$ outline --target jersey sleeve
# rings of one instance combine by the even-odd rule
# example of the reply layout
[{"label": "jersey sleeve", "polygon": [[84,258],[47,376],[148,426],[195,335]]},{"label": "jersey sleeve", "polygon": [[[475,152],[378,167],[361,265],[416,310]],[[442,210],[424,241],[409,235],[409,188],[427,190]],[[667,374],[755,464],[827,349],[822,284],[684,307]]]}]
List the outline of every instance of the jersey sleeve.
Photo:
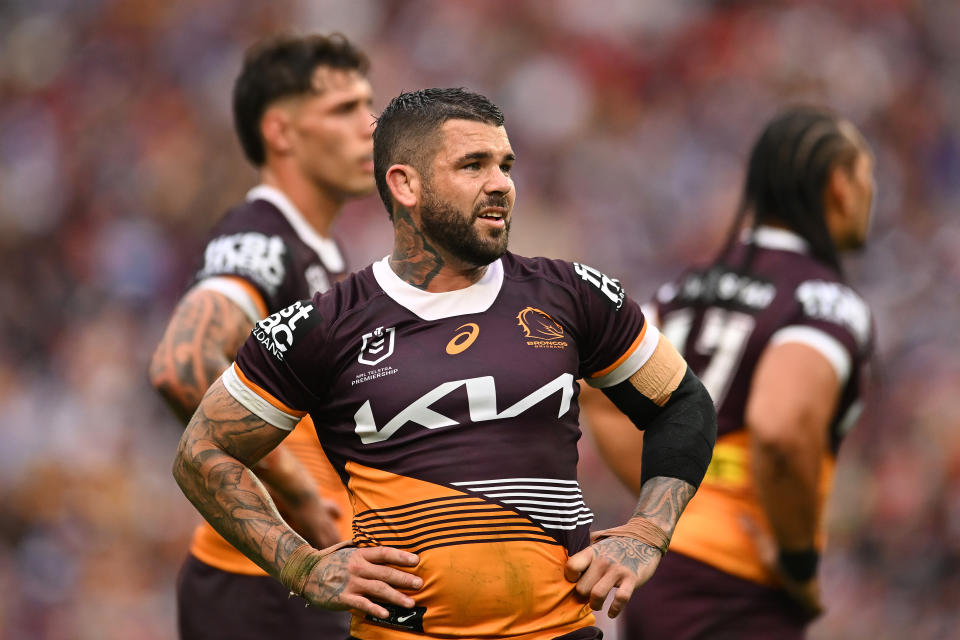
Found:
[{"label": "jersey sleeve", "polygon": [[[214,230],[204,249],[202,265],[195,275],[194,281],[204,286],[216,288],[247,310],[250,304],[242,304],[243,294],[249,296],[257,307],[275,311],[300,296],[290,296],[291,258],[289,247],[281,235],[254,228],[239,216],[228,216]],[[227,280],[242,283],[242,290],[225,284]],[[234,300],[234,296],[239,296],[240,300]]]},{"label": "jersey sleeve", "polygon": [[581,330],[581,374],[589,385],[599,388],[611,387],[627,379],[644,365],[656,349],[660,335],[658,330],[647,323],[639,305],[627,296],[619,281],[610,277],[596,269],[580,263],[572,263],[573,285],[579,298],[584,326]]},{"label": "jersey sleeve", "polygon": [[820,352],[834,368],[841,386],[845,385],[858,365],[866,360],[872,347],[872,319],[867,303],[854,291],[842,283],[820,280],[809,280],[800,284],[795,291],[797,306],[793,317],[771,336],[769,344],[802,343]]},{"label": "jersey sleeve", "polygon": [[240,349],[234,364],[225,371],[222,380],[229,393],[247,409],[270,424],[289,431],[320,401],[313,391],[321,385],[326,330],[315,300],[300,301],[265,318],[255,325],[250,336]]}]

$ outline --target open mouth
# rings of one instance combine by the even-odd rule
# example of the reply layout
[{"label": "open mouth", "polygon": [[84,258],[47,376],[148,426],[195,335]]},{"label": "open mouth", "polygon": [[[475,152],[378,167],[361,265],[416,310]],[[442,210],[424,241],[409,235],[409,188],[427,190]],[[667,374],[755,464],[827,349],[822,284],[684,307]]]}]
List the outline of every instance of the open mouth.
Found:
[{"label": "open mouth", "polygon": [[482,210],[478,215],[478,218],[491,221],[503,221],[505,218],[505,211],[498,208],[490,208]]}]

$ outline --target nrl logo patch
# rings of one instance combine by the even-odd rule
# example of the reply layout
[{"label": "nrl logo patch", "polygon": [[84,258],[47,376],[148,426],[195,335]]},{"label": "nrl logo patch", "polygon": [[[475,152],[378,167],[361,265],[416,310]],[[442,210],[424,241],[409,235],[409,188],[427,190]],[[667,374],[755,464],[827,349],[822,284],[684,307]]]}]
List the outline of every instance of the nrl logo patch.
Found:
[{"label": "nrl logo patch", "polygon": [[372,366],[381,362],[393,354],[394,346],[394,327],[388,328],[379,327],[373,331],[362,336],[362,345],[360,354],[358,358],[358,362]]},{"label": "nrl logo patch", "polygon": [[561,349],[567,347],[568,343],[564,339],[564,331],[562,326],[546,313],[534,307],[527,307],[517,314],[518,324],[521,328],[523,335],[527,340],[526,345],[538,348],[548,348]]}]

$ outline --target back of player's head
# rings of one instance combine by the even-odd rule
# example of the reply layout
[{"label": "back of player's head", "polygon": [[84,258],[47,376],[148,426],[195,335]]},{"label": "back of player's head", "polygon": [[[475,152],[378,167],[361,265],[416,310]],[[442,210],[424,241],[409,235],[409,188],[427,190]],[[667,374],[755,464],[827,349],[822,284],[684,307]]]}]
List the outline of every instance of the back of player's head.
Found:
[{"label": "back of player's head", "polygon": [[290,96],[310,94],[319,91],[314,83],[315,70],[320,67],[357,72],[365,76],[369,67],[368,57],[341,34],[296,36],[284,34],[272,37],[255,44],[247,50],[241,71],[235,82],[233,93],[233,108],[235,128],[246,156],[257,167],[265,162],[265,148],[260,129],[261,120],[268,107],[277,100]]},{"label": "back of player's head", "polygon": [[459,88],[431,88],[401,94],[394,98],[378,118],[373,136],[374,146],[374,173],[379,194],[392,218],[392,198],[386,180],[386,171],[394,164],[406,164],[412,166],[425,176],[429,175],[430,162],[437,147],[441,127],[447,120],[458,119],[481,122],[503,127],[504,119],[502,111],[485,96]]},{"label": "back of player's head", "polygon": [[840,271],[839,259],[826,222],[824,195],[831,170],[841,166],[851,171],[859,154],[866,149],[866,144],[853,126],[830,110],[812,106],[796,106],[780,112],[768,123],[751,150],[743,193],[741,216],[752,212],[755,226],[767,223],[777,223],[787,226],[808,241],[814,257]]}]

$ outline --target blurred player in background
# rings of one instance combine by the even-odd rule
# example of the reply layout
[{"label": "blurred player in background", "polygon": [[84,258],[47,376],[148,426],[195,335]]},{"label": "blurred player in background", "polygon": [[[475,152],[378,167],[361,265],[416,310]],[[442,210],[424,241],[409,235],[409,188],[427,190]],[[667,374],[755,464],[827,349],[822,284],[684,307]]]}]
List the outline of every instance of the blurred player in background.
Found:
[{"label": "blurred player in background", "polygon": [[[500,110],[485,97],[459,89],[429,89],[397,96],[378,119],[375,135],[376,183],[395,227],[393,253],[310,300],[300,302],[259,323],[231,367],[215,382],[185,431],[173,470],[184,493],[216,528],[295,593],[322,607],[354,609],[351,635],[364,640],[417,637],[595,640],[603,636],[592,615],[615,590],[608,615],[617,616],[634,590],[655,571],[677,519],[705,473],[715,438],[717,418],[708,394],[680,356],[614,280],[585,265],[543,258],[522,258],[506,251],[515,193],[511,174],[514,158]],[[248,467],[282,440],[302,415],[312,413],[329,459],[348,482],[355,508],[353,545],[318,550],[287,526]],[[642,485],[636,512],[626,525],[589,536],[593,515],[583,502],[577,479],[577,378],[586,377],[647,429]]]},{"label": "blurred player in background", "polygon": [[[329,236],[330,228],[346,201],[373,192],[372,96],[366,55],[340,35],[279,36],[250,48],[234,87],[233,104],[236,130],[246,156],[259,170],[260,183],[247,194],[245,202],[230,210],[213,230],[195,281],[176,307],[150,366],[151,381],[186,424],[209,386],[228,366],[256,322],[302,298],[326,290],[347,271],[338,243]],[[236,550],[205,523],[197,531],[178,581],[178,625],[183,639],[338,639],[346,636],[348,618],[343,613],[305,607],[287,595],[289,591]],[[323,453],[310,420],[306,418],[286,442],[260,461],[254,469],[289,522],[310,542],[322,548],[350,537],[348,500],[344,488]]]},{"label": "blurred player in background", "polygon": [[[815,572],[823,545],[822,510],[831,484],[837,448],[859,414],[863,371],[872,350],[872,318],[866,303],[844,281],[837,253],[864,246],[874,192],[874,159],[863,137],[850,122],[819,108],[797,107],[780,113],[767,126],[751,151],[741,207],[720,259],[659,288],[652,316],[701,378],[718,408],[718,440],[704,482],[679,522],[658,574],[631,599],[625,623],[627,640],[715,638],[799,639],[821,608]],[[636,492],[639,488],[642,436],[595,393],[583,406],[599,449],[621,479]],[[753,223],[742,231],[749,214]]]}]

